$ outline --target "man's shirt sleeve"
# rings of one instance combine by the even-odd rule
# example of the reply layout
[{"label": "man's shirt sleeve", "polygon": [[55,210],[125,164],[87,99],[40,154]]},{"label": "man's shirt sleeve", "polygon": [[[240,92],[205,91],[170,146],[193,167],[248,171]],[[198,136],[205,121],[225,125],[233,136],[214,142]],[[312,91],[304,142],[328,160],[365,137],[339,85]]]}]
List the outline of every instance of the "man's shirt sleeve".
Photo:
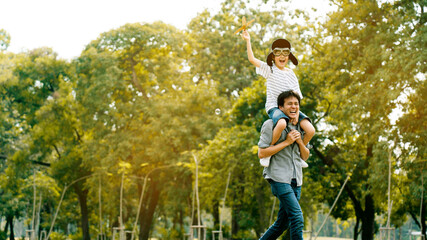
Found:
[{"label": "man's shirt sleeve", "polygon": [[272,139],[273,128],[272,124],[272,120],[268,120],[266,121],[265,121],[261,129],[260,140],[259,138],[258,147],[261,148],[265,148],[269,147]]}]

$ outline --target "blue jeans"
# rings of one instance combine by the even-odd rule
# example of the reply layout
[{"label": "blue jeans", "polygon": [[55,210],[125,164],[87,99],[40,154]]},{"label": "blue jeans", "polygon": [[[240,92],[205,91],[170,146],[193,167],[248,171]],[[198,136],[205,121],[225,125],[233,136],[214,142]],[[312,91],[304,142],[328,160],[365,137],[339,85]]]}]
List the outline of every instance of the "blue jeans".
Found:
[{"label": "blue jeans", "polygon": [[304,225],[303,214],[301,208],[299,204],[299,200],[301,195],[301,186],[298,187],[294,178],[290,184],[277,182],[270,180],[269,181],[273,195],[277,197],[280,201],[280,206],[277,218],[273,225],[268,229],[260,239],[261,240],[270,240],[277,239],[284,231],[290,227],[290,235],[292,240],[298,240],[303,239],[303,229]]}]

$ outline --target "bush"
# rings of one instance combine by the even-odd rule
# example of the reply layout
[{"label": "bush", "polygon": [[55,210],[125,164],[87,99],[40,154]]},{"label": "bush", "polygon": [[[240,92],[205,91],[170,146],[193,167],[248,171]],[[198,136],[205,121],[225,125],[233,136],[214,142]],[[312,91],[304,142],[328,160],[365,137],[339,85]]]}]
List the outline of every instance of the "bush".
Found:
[{"label": "bush", "polygon": [[0,230],[0,240],[6,240],[7,238],[6,232]]},{"label": "bush", "polygon": [[54,232],[52,232],[49,238],[52,240],[65,240],[67,239],[65,235],[60,233]]}]

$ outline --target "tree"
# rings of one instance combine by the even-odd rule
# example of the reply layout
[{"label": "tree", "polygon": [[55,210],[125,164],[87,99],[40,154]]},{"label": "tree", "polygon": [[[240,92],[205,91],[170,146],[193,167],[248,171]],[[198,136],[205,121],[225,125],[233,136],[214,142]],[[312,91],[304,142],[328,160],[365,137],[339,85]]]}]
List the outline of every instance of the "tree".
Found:
[{"label": "tree", "polygon": [[410,51],[406,52],[404,56],[408,67],[409,65],[416,75],[415,80],[408,86],[399,103],[400,107],[404,113],[397,122],[393,134],[395,145],[400,151],[400,155],[396,156],[398,166],[404,170],[403,180],[398,182],[400,192],[405,200],[396,208],[396,212],[400,213],[405,212],[409,213],[411,217],[421,230],[425,237],[426,231],[426,227],[425,220],[426,216],[425,209],[426,204],[425,199],[422,195],[426,190],[423,184],[423,179],[425,166],[423,161],[426,157],[425,146],[427,145],[425,141],[426,130],[426,114],[423,106],[426,92],[426,83],[425,79],[426,73],[426,52],[421,50],[426,43],[425,41],[426,27],[426,15],[424,11],[426,3],[422,1],[399,1],[395,6],[400,16],[404,19],[403,23],[411,21],[411,24],[402,24],[403,27],[402,32],[411,36],[408,41]]},{"label": "tree", "polygon": [[[417,18],[413,14],[409,18],[399,10],[400,1],[393,4],[374,1],[353,2],[349,1],[335,1],[338,10],[329,15],[329,19],[318,31],[315,38],[309,41],[312,52],[307,69],[307,76],[312,76],[314,84],[321,87],[312,92],[314,99],[318,99],[318,118],[328,126],[323,134],[330,142],[322,146],[316,144],[314,149],[326,167],[327,172],[337,174],[337,180],[342,182],[348,173],[352,178],[346,186],[344,198],[352,203],[356,220],[354,235],[355,240],[361,230],[362,239],[372,239],[376,230],[375,221],[375,214],[385,211],[385,206],[378,202],[385,201],[384,188],[377,185],[387,178],[383,166],[387,166],[387,152],[391,151],[384,143],[383,139],[392,139],[391,132],[394,126],[389,116],[395,108],[398,97],[410,86],[414,83],[415,76],[419,70],[420,58],[410,58],[411,55],[417,55],[419,51],[408,33],[414,30],[408,23]],[[334,216],[349,216],[349,214],[337,210]]]},{"label": "tree", "polygon": [[27,201],[24,190],[25,179],[28,175],[28,171],[25,171],[27,163],[25,163],[25,159],[21,158],[22,154],[16,154],[7,161],[7,166],[4,171],[1,175],[0,180],[0,185],[1,189],[0,196],[0,206],[2,210],[0,213],[6,218],[6,222],[4,232],[5,234],[9,229],[9,236],[11,240],[15,239],[14,230],[14,220],[20,219],[23,215],[27,204]]},{"label": "tree", "polygon": [[3,161],[1,170],[5,172],[4,178],[1,180],[2,188],[6,193],[1,197],[5,197],[3,208],[11,210],[3,213],[7,215],[8,226],[11,226],[10,237],[13,238],[13,222],[14,218],[19,218],[23,213],[26,205],[21,202],[32,202],[32,195],[27,195],[27,190],[23,188],[29,175],[32,173],[31,168],[37,168],[29,163],[45,165],[41,162],[35,161],[28,149],[31,142],[29,134],[31,128],[36,124],[35,120],[35,113],[49,96],[57,89],[58,85],[57,77],[63,74],[65,69],[63,61],[57,61],[54,53],[49,49],[36,49],[28,53],[22,54],[0,53],[1,65],[3,70],[0,76],[1,101],[2,110],[0,114],[2,116],[1,139],[1,153]]},{"label": "tree", "polygon": [[4,29],[0,29],[0,49],[1,51],[6,50],[7,50],[8,47],[10,43],[10,36]]},{"label": "tree", "polygon": [[[224,195],[227,176],[231,172],[231,177],[226,204],[232,209],[232,239],[238,239],[252,237],[251,230],[255,230],[256,236],[260,236],[267,226],[268,222],[268,214],[271,204],[268,185],[264,182],[259,180],[259,174],[262,169],[258,164],[257,158],[253,150],[256,145],[259,135],[255,128],[238,125],[231,128],[225,128],[219,131],[215,138],[206,147],[199,151],[202,177],[201,176],[200,185],[203,206],[208,206],[207,210],[214,213],[214,216],[219,216],[219,204]],[[219,224],[219,219],[215,219],[217,224]]]},{"label": "tree", "polygon": [[427,92],[427,85],[425,80],[417,81],[417,86],[414,86],[415,92],[409,95],[407,102],[405,104],[405,114],[395,123],[400,127],[396,129],[395,136],[401,136],[397,141],[401,153],[399,157],[399,167],[405,172],[405,176],[402,180],[398,182],[399,189],[402,196],[402,204],[398,206],[396,213],[409,213],[412,219],[418,226],[425,236],[426,231],[426,211],[425,207],[427,203],[425,197],[425,171],[426,147],[426,125],[427,123],[424,100]]},{"label": "tree", "polygon": [[[55,97],[47,101],[37,112],[36,117],[37,123],[31,131],[33,142],[31,150],[34,155],[39,157],[40,161],[46,161],[51,163],[51,174],[58,182],[65,183],[63,192],[68,185],[77,180],[90,175],[91,171],[82,164],[84,156],[82,150],[84,141],[86,137],[80,123],[79,113],[79,106],[74,99],[70,82],[63,82],[60,84],[60,88],[56,93]],[[90,239],[89,228],[89,211],[87,203],[88,190],[83,181],[74,183],[72,188],[77,195],[80,208],[81,224],[83,239]]]},{"label": "tree", "polygon": [[[105,108],[101,111],[94,109],[87,115],[100,121],[104,125],[93,129],[95,138],[88,149],[91,156],[86,163],[98,172],[107,171],[117,176],[117,164],[125,162],[132,166],[127,174],[143,177],[157,168],[174,165],[182,159],[180,153],[196,148],[198,143],[212,137],[219,122],[220,117],[214,113],[216,109],[223,109],[227,105],[222,98],[218,96],[214,82],[209,81],[195,85],[183,68],[189,49],[185,42],[186,36],[175,28],[159,22],[151,24],[128,24],[118,29],[102,34],[100,38],[90,44],[79,61],[78,69],[81,77],[77,81],[77,99],[85,100],[96,88],[109,89],[101,95],[109,97],[98,100]],[[172,177],[176,178],[183,171],[162,169],[152,173],[139,215],[140,239],[148,239],[158,203],[163,201],[166,195],[162,195]],[[120,74],[112,82],[94,78],[92,63],[85,55],[110,54],[116,59]],[[142,182],[137,182],[139,192],[129,191],[129,198],[138,199],[142,190]],[[125,214],[125,221],[130,221],[131,211]],[[88,106],[93,103],[91,99],[82,105]],[[132,200],[128,204],[137,202]],[[92,94],[99,95],[98,91]],[[187,189],[192,189],[188,184]]]}]

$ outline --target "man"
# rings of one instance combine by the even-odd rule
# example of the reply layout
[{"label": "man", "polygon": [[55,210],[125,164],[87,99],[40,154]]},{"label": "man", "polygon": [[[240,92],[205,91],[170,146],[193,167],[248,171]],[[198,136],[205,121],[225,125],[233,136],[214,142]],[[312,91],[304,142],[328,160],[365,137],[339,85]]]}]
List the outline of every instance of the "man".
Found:
[{"label": "man", "polygon": [[[259,148],[258,156],[261,158],[272,156],[268,167],[264,168],[263,175],[265,179],[267,179],[270,184],[273,195],[277,197],[280,201],[280,207],[277,219],[273,225],[264,233],[260,240],[266,240],[277,239],[284,231],[290,227],[291,240],[296,240],[303,239],[303,234],[302,232],[304,224],[302,211],[299,202],[301,192],[302,178],[303,180],[301,163],[309,158],[309,149],[304,145],[303,138],[303,134],[299,122],[297,125],[289,124],[282,133],[276,145],[270,146],[273,130],[273,122],[269,118],[262,126],[260,139],[258,144]],[[292,91],[286,91],[279,95],[277,101],[279,107],[291,120],[297,118],[299,114],[299,110],[300,98],[298,94]]]}]

